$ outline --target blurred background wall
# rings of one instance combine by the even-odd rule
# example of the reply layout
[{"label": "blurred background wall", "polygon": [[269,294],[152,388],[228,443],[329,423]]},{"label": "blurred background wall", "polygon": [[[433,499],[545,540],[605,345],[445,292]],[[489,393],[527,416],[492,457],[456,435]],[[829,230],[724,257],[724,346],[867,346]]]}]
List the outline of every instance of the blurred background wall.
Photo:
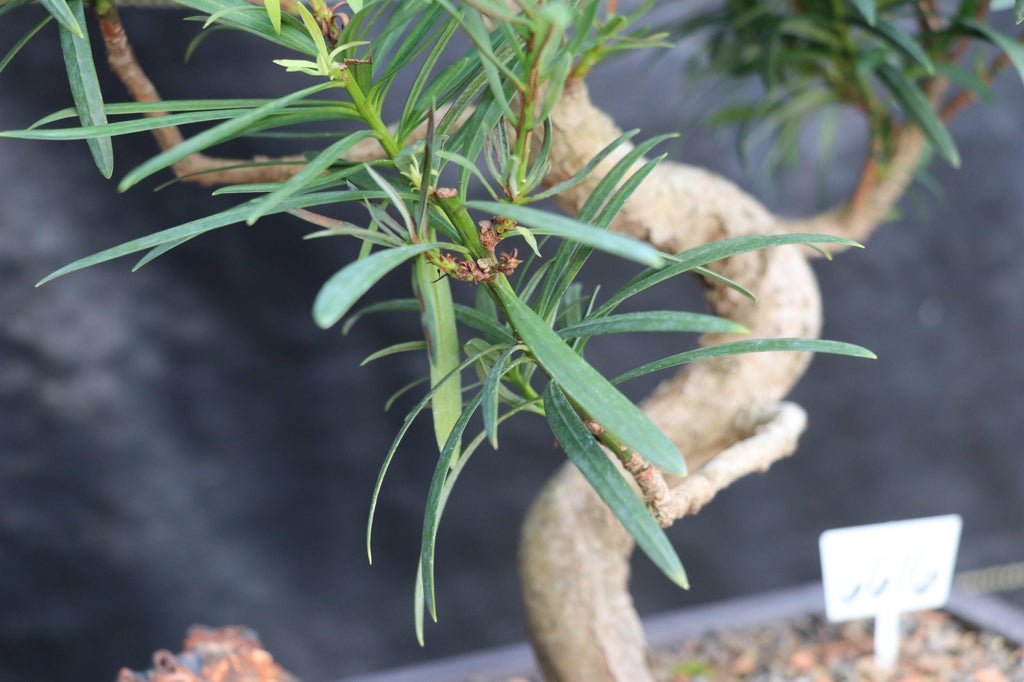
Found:
[{"label": "blurred background wall", "polygon": [[[518,526],[531,496],[562,459],[542,421],[525,417],[504,429],[500,453],[482,453],[462,478],[442,524],[439,553],[440,624],[428,627],[426,649],[417,648],[412,633],[412,582],[422,509],[433,460],[429,419],[417,424],[395,462],[380,505],[374,567],[365,565],[363,531],[372,481],[405,409],[382,410],[385,397],[424,369],[411,355],[358,368],[359,360],[380,346],[417,337],[414,315],[368,317],[347,337],[315,328],[307,310],[320,284],[354,253],[347,244],[302,241],[298,221],[268,217],[252,228],[230,227],[190,243],[133,275],[128,262],[111,263],[34,290],[34,281],[77,257],[230,204],[195,187],[137,188],[122,196],[96,173],[84,144],[0,141],[0,679],[10,682],[112,679],[119,666],[147,667],[154,648],[176,648],[190,623],[251,625],[282,663],[308,680],[325,680],[522,639],[514,565]],[[1024,559],[1024,360],[1024,281],[1022,87],[1008,73],[997,82],[998,108],[974,107],[953,125],[965,161],[960,172],[933,163],[943,197],[916,190],[900,218],[877,233],[866,249],[817,266],[827,307],[826,337],[866,344],[881,356],[874,362],[819,357],[793,396],[810,411],[811,423],[797,456],[731,488],[702,513],[670,531],[694,583],[690,593],[680,592],[639,560],[633,590],[643,614],[817,579],[817,535],[830,527],[950,512],[965,516],[960,568]],[[277,96],[295,84],[268,60],[282,55],[245,36],[218,34],[184,67],[180,56],[197,27],[173,12],[123,12],[138,55],[166,98]],[[628,127],[682,132],[671,158],[710,167],[750,187],[751,180],[736,163],[731,133],[711,133],[695,123],[709,106],[682,78],[683,49],[659,57],[639,56],[601,67],[590,81],[594,97]],[[0,77],[0,129],[19,128],[71,102],[52,24]],[[812,164],[760,193],[774,208],[799,215],[820,207],[820,173]],[[853,183],[861,159],[861,131],[844,127],[825,191],[836,199]],[[611,373],[636,363],[635,338],[593,345],[594,361]],[[153,152],[151,139],[140,135],[115,144],[119,175]],[[645,302],[662,307],[699,306],[696,286],[661,287]],[[0,46],[10,46],[39,12],[16,12],[0,23]],[[588,276],[622,280],[633,268],[607,259],[594,264]],[[679,338],[645,337],[642,351],[654,357],[678,351]],[[253,141],[232,146],[235,154],[283,151]],[[404,275],[386,280],[387,294],[408,295]],[[107,100],[124,99],[119,84],[106,77]],[[639,399],[654,383],[633,387]]]}]

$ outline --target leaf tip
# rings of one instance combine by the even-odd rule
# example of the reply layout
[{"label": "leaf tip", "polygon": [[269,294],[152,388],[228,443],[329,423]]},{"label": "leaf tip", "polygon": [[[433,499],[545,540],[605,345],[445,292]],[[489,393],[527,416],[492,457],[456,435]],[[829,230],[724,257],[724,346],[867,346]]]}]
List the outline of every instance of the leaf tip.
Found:
[{"label": "leaf tip", "polygon": [[34,286],[36,288],[40,287],[48,283],[61,276],[62,272],[58,270],[46,276],[42,279],[37,282]]},{"label": "leaf tip", "polygon": [[321,329],[326,330],[333,326],[335,320],[332,319],[322,311],[315,306],[312,315],[315,324]]}]

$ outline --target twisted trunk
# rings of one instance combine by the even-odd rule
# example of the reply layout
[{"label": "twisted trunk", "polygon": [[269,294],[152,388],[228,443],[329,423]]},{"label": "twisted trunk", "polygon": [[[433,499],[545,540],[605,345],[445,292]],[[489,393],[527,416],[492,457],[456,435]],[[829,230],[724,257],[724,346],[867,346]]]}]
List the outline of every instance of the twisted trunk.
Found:
[{"label": "twisted trunk", "polygon": [[[644,635],[627,588],[633,541],[575,469],[567,464],[549,481],[531,507],[524,526],[520,551],[520,573],[530,637],[541,669],[548,680],[566,682],[646,682],[654,679],[647,662]],[[781,401],[807,368],[810,353],[756,353],[692,364],[661,384],[643,404],[644,410],[683,452],[691,475],[671,482],[673,519],[696,511],[731,482],[792,453],[806,422],[802,408]],[[734,184],[701,168],[663,162],[629,200],[612,229],[641,238],[664,250],[675,252],[722,238],[787,231],[812,231],[866,238],[902,193],[918,162],[924,144],[914,128],[901,133],[896,155],[884,175],[878,173],[858,194],[856,202],[805,221],[786,222],[777,218]],[[757,304],[715,282],[708,282],[707,300],[714,313],[743,323],[754,337],[817,337],[822,323],[819,289],[804,248],[784,247],[735,257],[717,265],[718,271],[759,294]],[[572,83],[553,112],[554,132],[549,183],[569,177],[621,133],[614,123],[591,103],[584,84]],[[558,199],[565,211],[575,214],[603,175],[629,148],[620,148],[589,179]],[[703,343],[716,343],[733,339],[719,335],[703,339]]]}]

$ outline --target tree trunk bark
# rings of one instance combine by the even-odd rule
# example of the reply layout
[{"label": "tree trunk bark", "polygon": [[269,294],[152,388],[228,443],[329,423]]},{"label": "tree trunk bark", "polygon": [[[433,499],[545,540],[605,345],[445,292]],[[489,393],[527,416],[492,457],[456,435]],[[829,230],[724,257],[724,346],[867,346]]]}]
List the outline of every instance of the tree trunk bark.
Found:
[{"label": "tree trunk bark", "polygon": [[[574,468],[566,463],[546,485],[527,513],[520,549],[520,573],[530,639],[541,669],[549,682],[653,682],[642,628],[628,591],[631,538]],[[780,402],[804,373],[810,359],[809,353],[755,353],[706,361],[689,366],[661,384],[643,404],[644,411],[673,440],[685,457],[691,477],[668,481],[674,493],[683,497],[683,509],[696,510],[734,479],[792,453],[805,422],[800,408],[780,409]],[[779,233],[813,225],[816,231],[842,235],[853,229],[865,239],[902,193],[922,152],[923,142],[914,128],[901,136],[891,169],[859,199],[861,208],[851,204],[799,223],[783,222],[732,183],[705,170],[671,162],[661,164],[630,199],[611,228],[641,238],[666,251],[676,252],[715,240],[751,234]],[[749,338],[818,337],[822,321],[818,284],[808,261],[810,250],[789,246],[738,256],[716,264],[716,270],[758,294],[757,303],[714,281],[707,282],[707,300],[714,313],[738,321],[750,330]],[[592,104],[583,83],[571,83],[554,110],[550,184],[571,176],[621,133],[614,123]],[[562,208],[574,215],[609,168],[631,148],[623,145],[584,182],[558,198]],[[704,345],[740,338],[718,335],[701,340]],[[696,495],[687,481],[706,487]]]}]

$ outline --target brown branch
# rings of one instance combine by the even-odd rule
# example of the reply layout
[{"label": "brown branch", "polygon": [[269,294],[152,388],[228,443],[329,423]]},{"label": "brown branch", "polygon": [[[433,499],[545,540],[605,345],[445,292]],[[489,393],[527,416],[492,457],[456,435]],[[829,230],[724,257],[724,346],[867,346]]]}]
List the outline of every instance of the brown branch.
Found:
[{"label": "brown branch", "polygon": [[[969,105],[975,101],[977,95],[971,90],[961,90],[947,102],[940,113],[941,120],[948,122]],[[986,71],[981,77],[982,82],[987,85],[992,83],[998,74],[1011,64],[1011,60],[1005,52],[994,59]],[[1024,44],[1024,36],[1020,36],[1017,41]]]},{"label": "brown branch", "polygon": [[[260,155],[248,160],[221,158],[195,153],[172,165],[172,169],[180,180],[204,186],[233,185],[247,183],[282,182],[290,178],[303,167],[305,158],[300,155],[273,158]],[[96,3],[95,9],[101,30],[109,64],[112,70],[126,88],[136,102],[161,102],[161,96],[139,63],[130,44],[114,2]],[[345,156],[346,161],[361,162],[385,158],[386,154],[376,139],[368,138],[356,144]],[[184,137],[178,128],[172,125],[151,131],[160,149],[165,151],[183,143]],[[154,117],[165,116],[167,112],[148,112],[146,116]],[[424,133],[417,129],[409,139],[415,140]]]},{"label": "brown branch", "polygon": [[934,0],[918,0],[916,7],[919,23],[922,33],[933,33],[938,32],[941,28],[938,15],[938,10]]},{"label": "brown branch", "polygon": [[624,468],[632,477],[639,487],[644,501],[655,520],[663,527],[669,527],[678,516],[674,516],[672,495],[661,471],[642,458],[639,454],[634,451],[627,457],[620,460]]},{"label": "brown branch", "polygon": [[671,492],[671,507],[672,521],[697,513],[721,491],[747,475],[767,471],[772,464],[792,454],[796,449],[799,437],[804,431],[807,419],[806,412],[796,403],[784,402],[757,427],[748,438],[741,440],[722,451],[697,471],[684,478]]},{"label": "brown branch", "polygon": [[[206,186],[238,184],[253,182],[280,182],[288,179],[303,167],[301,156],[278,159],[279,164],[243,167],[253,161],[265,164],[274,161],[267,157],[257,157],[250,161],[210,157],[197,152],[174,164],[172,168],[176,175],[184,181]],[[130,44],[114,2],[96,3],[95,9],[102,35],[109,65],[134,100],[141,103],[162,101],[158,91],[139,63]],[[165,151],[182,143],[184,138],[177,126],[167,126],[151,131],[160,149]],[[167,112],[148,112],[145,116],[154,117],[165,116]]]},{"label": "brown branch", "polygon": [[[876,140],[872,140],[867,157],[851,199],[843,204],[807,218],[779,220],[779,231],[825,234],[842,237],[863,243],[890,215],[912,180],[924,156],[926,141],[918,126],[907,123],[894,129],[892,149],[884,150]],[[933,77],[928,80],[925,89],[929,101],[935,107],[950,84],[945,78]],[[842,245],[824,245],[824,251],[830,254],[841,252],[849,247]],[[820,252],[805,247],[805,253],[810,257],[820,257]]]}]

